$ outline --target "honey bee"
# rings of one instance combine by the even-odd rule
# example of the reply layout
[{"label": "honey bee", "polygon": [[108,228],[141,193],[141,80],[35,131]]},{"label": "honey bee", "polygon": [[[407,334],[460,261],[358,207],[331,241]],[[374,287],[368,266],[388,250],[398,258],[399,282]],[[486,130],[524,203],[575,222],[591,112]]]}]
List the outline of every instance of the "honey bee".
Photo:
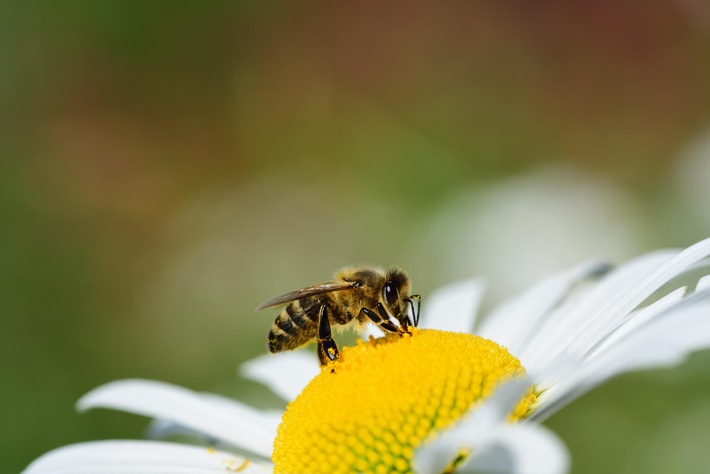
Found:
[{"label": "honey bee", "polygon": [[[272,353],[295,349],[317,339],[317,352],[322,366],[339,358],[339,351],[331,333],[331,326],[343,327],[353,325],[360,328],[370,321],[385,331],[402,334],[409,333],[409,327],[418,325],[419,319],[420,295],[409,295],[410,279],[402,269],[395,267],[387,270],[377,267],[347,267],[337,272],[335,280],[311,286],[270,299],[258,306],[255,310],[286,304],[274,322],[268,336],[268,349]],[[412,311],[413,324],[408,315],[408,304]],[[414,299],[418,303],[415,312]],[[392,317],[400,324],[394,324]]]}]

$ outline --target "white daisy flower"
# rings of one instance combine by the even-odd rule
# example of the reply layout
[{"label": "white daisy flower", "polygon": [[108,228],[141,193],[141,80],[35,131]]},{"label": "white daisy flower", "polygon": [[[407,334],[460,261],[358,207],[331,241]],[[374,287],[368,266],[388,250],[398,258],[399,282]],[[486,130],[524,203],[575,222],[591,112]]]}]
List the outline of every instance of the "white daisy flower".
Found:
[{"label": "white daisy flower", "polygon": [[[42,456],[27,468],[25,474],[94,473],[139,473],[283,472],[416,472],[420,473],[471,472],[561,473],[569,469],[568,455],[560,440],[538,423],[583,393],[615,375],[634,370],[679,364],[690,351],[710,347],[710,276],[710,238],[684,250],[665,250],[643,255],[613,270],[606,265],[586,264],[540,282],[524,294],[496,308],[484,318],[476,318],[484,287],[478,280],[451,285],[426,298],[419,329],[410,336],[387,335],[343,349],[340,360],[320,371],[315,357],[301,351],[259,358],[244,365],[243,374],[264,383],[290,403],[285,413],[264,412],[215,395],[200,394],[159,382],[132,380],[112,382],[85,395],[78,404],[80,410],[100,407],[118,409],[153,417],[156,434],[176,427],[205,435],[223,450],[152,441],[105,441],[66,446]],[[248,458],[230,452],[248,453]]]}]

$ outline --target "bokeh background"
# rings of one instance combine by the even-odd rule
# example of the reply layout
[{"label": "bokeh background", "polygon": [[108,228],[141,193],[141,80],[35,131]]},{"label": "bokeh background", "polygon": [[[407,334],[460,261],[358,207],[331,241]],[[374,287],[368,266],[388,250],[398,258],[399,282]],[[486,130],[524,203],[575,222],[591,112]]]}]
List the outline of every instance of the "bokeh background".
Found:
[{"label": "bokeh background", "polygon": [[[538,278],[590,258],[605,257],[616,263],[651,248],[687,245],[710,234],[710,8],[701,0],[664,0],[656,2],[431,2],[424,4],[377,2],[178,2],[0,2],[0,411],[0,457],[4,472],[18,472],[40,453],[65,444],[93,439],[142,437],[146,419],[104,410],[78,416],[72,405],[82,394],[104,382],[129,376],[158,379],[275,408],[280,403],[264,389],[237,376],[238,364],[265,352],[265,336],[275,314],[255,314],[252,309],[267,297],[328,278],[337,267],[356,262],[402,265],[423,295],[454,279],[481,274],[490,284],[487,306],[519,291]],[[572,451],[575,472],[708,472],[707,442],[710,434],[710,353],[700,353],[678,369],[627,375],[597,389],[548,421]]]}]

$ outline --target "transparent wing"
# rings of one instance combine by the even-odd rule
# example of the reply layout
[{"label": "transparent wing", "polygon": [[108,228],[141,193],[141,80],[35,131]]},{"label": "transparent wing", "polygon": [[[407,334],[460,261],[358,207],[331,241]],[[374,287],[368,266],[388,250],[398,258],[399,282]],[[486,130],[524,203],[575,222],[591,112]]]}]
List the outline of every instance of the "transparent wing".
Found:
[{"label": "transparent wing", "polygon": [[326,282],[287,293],[268,300],[258,306],[255,311],[258,311],[266,308],[284,304],[310,296],[339,291],[351,288],[355,285],[355,282]]}]

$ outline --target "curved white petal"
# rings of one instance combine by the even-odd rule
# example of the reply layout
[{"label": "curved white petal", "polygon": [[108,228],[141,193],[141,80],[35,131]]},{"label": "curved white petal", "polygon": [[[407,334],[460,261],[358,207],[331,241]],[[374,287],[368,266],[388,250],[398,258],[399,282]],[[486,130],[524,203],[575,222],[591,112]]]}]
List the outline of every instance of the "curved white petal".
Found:
[{"label": "curved white petal", "polygon": [[293,400],[303,389],[320,371],[320,366],[316,355],[305,351],[295,351],[257,357],[247,362],[241,366],[240,373],[245,377],[263,384],[270,388],[275,393],[287,401]]},{"label": "curved white petal", "polygon": [[527,378],[521,378],[507,383],[498,388],[495,393],[472,411],[452,428],[444,432],[432,441],[419,448],[415,455],[415,461],[416,471],[420,474],[434,474],[443,472],[448,465],[456,458],[461,449],[475,447],[485,442],[488,435],[498,426],[504,424],[507,417],[530,385],[531,381]]},{"label": "curved white petal", "polygon": [[574,399],[612,377],[630,371],[675,365],[681,362],[690,352],[701,349],[710,348],[710,291],[706,290],[682,300],[655,317],[645,325],[638,328],[591,358],[578,365],[577,370],[571,371],[556,384],[548,389],[539,399],[540,407],[533,415],[532,419],[544,419]]},{"label": "curved white petal", "polygon": [[516,424],[501,425],[491,432],[484,442],[476,446],[476,450],[469,463],[456,471],[461,473],[514,474],[562,474],[569,471],[570,463],[570,456],[563,442],[550,430],[540,425],[522,423]]},{"label": "curved white petal", "polygon": [[615,345],[621,340],[645,325],[678,303],[683,297],[685,292],[685,288],[679,288],[651,304],[639,310],[633,312],[621,323],[617,329],[612,332],[596,346],[588,352],[585,358],[590,359],[595,357],[602,353],[609,348]]},{"label": "curved white petal", "polygon": [[518,297],[507,301],[492,310],[482,322],[477,332],[481,336],[493,340],[506,347],[513,354],[521,354],[526,343],[552,309],[559,305],[572,290],[582,281],[606,273],[611,267],[607,264],[596,262],[581,265],[543,280]]},{"label": "curved white petal", "polygon": [[588,384],[595,385],[621,373],[644,368],[673,365],[683,360],[690,352],[710,347],[710,291],[706,290],[676,304],[647,324],[621,340],[594,359],[597,370],[596,374],[589,373]]},{"label": "curved white petal", "polygon": [[710,288],[710,275],[703,277],[698,281],[696,288],[697,291],[704,290]]},{"label": "curved white petal", "polygon": [[[634,259],[622,265],[600,281],[579,298],[566,302],[559,307],[547,318],[519,356],[526,363],[526,368],[534,373],[539,373],[550,363],[565,353],[577,353],[582,349],[579,341],[588,339],[591,333],[596,343],[618,325],[618,321],[650,295],[657,287],[651,289],[643,282],[677,255],[678,251],[657,251]],[[602,337],[600,326],[608,328]]]},{"label": "curved white petal", "polygon": [[480,279],[472,279],[448,285],[437,290],[430,295],[423,299],[419,328],[434,328],[442,330],[457,332],[472,332],[480,305],[486,288],[484,281]]},{"label": "curved white petal", "polygon": [[217,402],[209,397],[180,387],[160,382],[144,380],[120,380],[101,386],[82,397],[77,404],[77,408],[82,411],[93,408],[110,408],[170,421],[197,431],[229,444],[263,456],[270,457],[277,426],[272,415],[266,414],[235,401],[228,405],[223,398]]},{"label": "curved white petal", "polygon": [[30,464],[22,474],[215,474],[229,472],[239,472],[245,474],[264,474],[272,472],[272,466],[223,452],[201,447],[151,441],[97,441],[66,446],[45,454]]},{"label": "curved white petal", "polygon": [[586,329],[574,343],[572,349],[577,353],[583,354],[591,348],[603,337],[616,327],[618,320],[634,309],[661,287],[661,286],[704,258],[710,256],[710,239],[706,239],[683,250],[656,268],[627,290],[606,307],[601,309],[588,325]]},{"label": "curved white petal", "polygon": [[[147,430],[147,437],[153,439],[165,438],[171,436],[182,435],[205,440],[216,447],[221,445],[220,441],[204,433],[180,424],[170,420],[153,419],[150,424]],[[233,399],[210,393],[201,393],[200,395],[213,403],[222,410],[234,410],[235,403],[237,406],[237,412],[233,415],[240,416],[240,404]],[[283,415],[282,411],[270,410],[268,411],[260,411],[260,416],[267,420],[267,424],[274,427],[278,426]]]}]

